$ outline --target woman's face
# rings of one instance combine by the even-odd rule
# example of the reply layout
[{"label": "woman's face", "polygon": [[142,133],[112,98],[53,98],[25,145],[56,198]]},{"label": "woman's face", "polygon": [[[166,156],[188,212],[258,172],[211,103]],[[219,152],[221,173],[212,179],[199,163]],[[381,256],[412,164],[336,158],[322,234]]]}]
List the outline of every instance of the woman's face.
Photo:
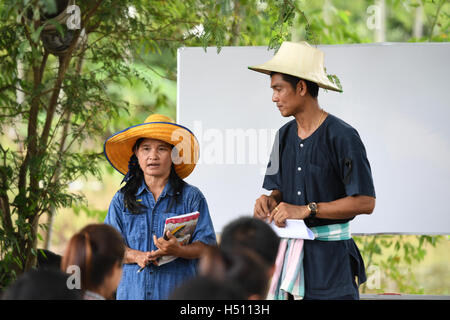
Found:
[{"label": "woman's face", "polygon": [[172,150],[171,145],[163,141],[154,139],[146,138],[139,146],[135,152],[137,158],[144,175],[149,176],[164,178],[168,177],[170,173],[172,161],[171,156]]}]

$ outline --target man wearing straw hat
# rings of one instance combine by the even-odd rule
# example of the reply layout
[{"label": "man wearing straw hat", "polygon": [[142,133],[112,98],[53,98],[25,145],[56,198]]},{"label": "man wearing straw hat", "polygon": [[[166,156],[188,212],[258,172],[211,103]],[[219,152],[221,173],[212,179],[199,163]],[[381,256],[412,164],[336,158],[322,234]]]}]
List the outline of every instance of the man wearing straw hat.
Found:
[{"label": "man wearing straw hat", "polygon": [[[124,238],[126,246],[122,279],[117,290],[117,300],[152,300],[167,299],[174,289],[196,274],[197,260],[209,246],[216,244],[215,234],[206,200],[201,191],[183,180],[194,170],[199,157],[199,144],[193,133],[187,128],[175,123],[169,118],[163,115],[153,114],[148,117],[143,124],[136,125],[114,134],[105,141],[104,152],[111,165],[126,177],[122,182],[127,182],[115,195],[111,202],[105,222],[119,230]],[[188,244],[181,246],[175,237],[168,232],[163,236],[165,219],[194,212],[199,212],[198,220]],[[164,256],[174,256],[179,258],[165,264],[158,265],[157,259]]]},{"label": "man wearing straw hat", "polygon": [[363,260],[356,245],[351,237],[349,223],[356,215],[373,213],[375,205],[375,193],[371,171],[364,146],[357,131],[344,121],[322,109],[318,101],[318,87],[338,92],[342,90],[328,79],[324,69],[324,53],[305,42],[298,43],[284,42],[273,58],[264,64],[251,67],[249,69],[270,75],[271,85],[273,92],[272,98],[283,117],[293,116],[295,118],[279,129],[269,163],[268,168],[273,164],[278,165],[278,170],[268,170],[262,184],[265,189],[272,191],[270,195],[262,195],[255,203],[254,216],[272,222],[281,227],[285,226],[286,219],[301,219],[315,233],[315,240],[282,239],[278,254],[276,268],[269,293],[268,299],[359,299],[358,286],[366,280]]}]

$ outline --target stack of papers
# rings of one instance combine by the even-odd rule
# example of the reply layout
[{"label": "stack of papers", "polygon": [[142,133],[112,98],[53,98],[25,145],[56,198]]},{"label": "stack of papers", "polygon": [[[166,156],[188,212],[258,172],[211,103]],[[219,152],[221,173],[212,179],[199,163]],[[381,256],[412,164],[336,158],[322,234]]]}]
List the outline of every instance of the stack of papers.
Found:
[{"label": "stack of papers", "polygon": [[299,239],[314,240],[314,234],[306,225],[303,220],[291,219],[286,219],[286,227],[280,227],[276,226],[272,220],[271,226],[280,238],[288,238]]}]

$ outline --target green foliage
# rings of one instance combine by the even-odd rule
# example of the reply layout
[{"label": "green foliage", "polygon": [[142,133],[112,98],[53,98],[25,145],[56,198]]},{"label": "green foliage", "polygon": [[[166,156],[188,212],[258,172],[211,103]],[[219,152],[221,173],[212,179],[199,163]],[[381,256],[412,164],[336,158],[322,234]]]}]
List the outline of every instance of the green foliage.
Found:
[{"label": "green foliage", "polygon": [[[368,278],[384,274],[385,280],[379,279],[379,287],[373,289],[377,292],[386,292],[389,278],[395,284],[397,292],[413,294],[424,294],[422,289],[411,271],[411,267],[415,264],[420,263],[424,258],[427,252],[426,246],[435,248],[437,243],[443,239],[443,236],[430,236],[426,235],[416,236],[394,235],[377,235],[375,236],[363,236],[354,238],[359,247],[365,263],[366,270],[376,270],[381,272],[377,275],[368,272]],[[366,283],[362,287],[363,294],[368,289]]]},{"label": "green foliage", "polygon": [[107,211],[105,210],[101,210],[89,208],[89,207],[85,205],[82,205],[78,206],[73,206],[72,209],[73,209],[75,214],[78,215],[81,213],[87,214],[86,215],[87,217],[96,218],[100,220],[98,221],[104,221],[105,217],[106,219]]}]

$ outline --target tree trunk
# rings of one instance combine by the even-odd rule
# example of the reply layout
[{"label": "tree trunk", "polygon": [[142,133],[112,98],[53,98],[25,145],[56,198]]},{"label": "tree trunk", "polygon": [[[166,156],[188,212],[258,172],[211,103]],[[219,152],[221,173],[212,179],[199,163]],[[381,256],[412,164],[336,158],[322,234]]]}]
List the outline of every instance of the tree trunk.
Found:
[{"label": "tree trunk", "polygon": [[[52,232],[54,217],[56,210],[54,206],[51,206],[48,212],[48,216],[47,229],[45,234],[44,249],[49,250],[51,244]],[[70,124],[71,112],[69,111],[66,115],[66,121],[62,132],[60,144],[59,152],[61,155],[64,151],[68,134]],[[84,58],[84,55],[87,44],[87,39],[88,35],[86,35],[86,40],[83,44],[80,55],[77,62],[75,71],[77,75],[81,75]],[[57,181],[56,180],[60,178],[59,177],[61,169],[60,165],[57,166],[56,171],[53,180]]]},{"label": "tree trunk", "polygon": [[376,17],[377,21],[375,31],[375,42],[385,42],[386,40],[386,9],[385,0],[376,0],[375,4],[378,8],[378,16]]},{"label": "tree trunk", "polygon": [[232,46],[237,46],[239,43],[239,38],[241,23],[241,6],[239,2],[240,1],[234,1],[234,19],[232,25],[232,29],[230,42]]},{"label": "tree trunk", "polygon": [[423,35],[423,6],[420,2],[420,4],[415,10],[415,17],[413,31],[413,37],[416,38],[421,38]]}]

